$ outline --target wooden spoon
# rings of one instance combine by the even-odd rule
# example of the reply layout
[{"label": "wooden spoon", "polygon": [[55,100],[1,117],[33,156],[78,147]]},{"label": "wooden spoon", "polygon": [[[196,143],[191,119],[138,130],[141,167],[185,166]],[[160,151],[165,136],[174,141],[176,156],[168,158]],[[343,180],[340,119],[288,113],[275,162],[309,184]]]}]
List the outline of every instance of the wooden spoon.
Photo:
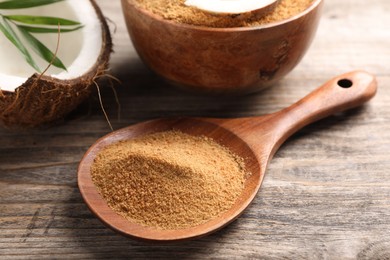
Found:
[{"label": "wooden spoon", "polygon": [[[78,182],[81,193],[85,201],[94,214],[110,227],[123,234],[139,239],[151,241],[174,241],[191,239],[206,235],[219,229],[236,219],[253,200],[261,185],[267,165],[277,150],[286,139],[301,128],[315,121],[335,113],[361,105],[376,94],[377,84],[374,76],[362,71],[356,71],[339,76],[331,80],[296,103],[278,112],[258,117],[252,117],[232,119],[192,118],[166,119],[158,119],[134,125],[114,132],[98,140],[87,152],[80,164],[78,172]],[[160,230],[130,222],[110,209],[98,192],[91,178],[90,169],[94,159],[102,148],[116,142],[133,138],[147,134],[171,130],[178,130],[193,135],[207,135],[245,159],[246,169],[252,173],[246,180],[244,190],[232,208],[220,216],[204,224],[190,228],[175,230]]]}]

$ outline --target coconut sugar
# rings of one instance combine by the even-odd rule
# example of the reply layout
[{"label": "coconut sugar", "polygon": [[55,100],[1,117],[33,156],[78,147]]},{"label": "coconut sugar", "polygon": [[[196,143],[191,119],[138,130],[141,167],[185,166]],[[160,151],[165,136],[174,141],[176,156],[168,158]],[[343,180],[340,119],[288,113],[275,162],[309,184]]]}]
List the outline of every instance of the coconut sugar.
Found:
[{"label": "coconut sugar", "polygon": [[239,15],[217,15],[205,12],[195,8],[184,5],[185,0],[134,0],[140,7],[158,15],[166,19],[181,23],[192,25],[211,27],[227,28],[230,27],[244,27],[257,26],[284,20],[296,15],[302,12],[312,4],[313,0],[280,0],[274,10],[265,16],[261,17],[260,18],[251,13]]},{"label": "coconut sugar", "polygon": [[138,138],[116,143],[105,148],[97,155],[91,168],[92,178],[100,193],[113,210],[130,221],[160,229],[180,229],[195,226],[206,222],[222,214],[231,208],[242,192],[247,177],[243,160],[211,139],[203,136],[193,136],[175,131],[151,134]]}]

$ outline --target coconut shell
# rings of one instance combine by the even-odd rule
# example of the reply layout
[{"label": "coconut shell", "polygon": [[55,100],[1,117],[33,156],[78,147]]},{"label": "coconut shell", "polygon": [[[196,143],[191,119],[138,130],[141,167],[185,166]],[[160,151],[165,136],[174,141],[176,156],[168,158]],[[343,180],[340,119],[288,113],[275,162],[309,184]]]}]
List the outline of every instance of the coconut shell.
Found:
[{"label": "coconut shell", "polygon": [[60,119],[64,117],[81,103],[88,98],[96,84],[93,82],[103,75],[107,71],[110,54],[112,50],[112,41],[109,29],[106,21],[100,9],[94,0],[90,0],[96,12],[101,23],[103,40],[100,54],[97,61],[90,70],[80,77],[68,80],[63,80],[55,79],[49,76],[37,74],[32,75],[26,82],[15,90],[15,92],[0,91],[0,120],[5,126],[12,127],[33,127]]}]

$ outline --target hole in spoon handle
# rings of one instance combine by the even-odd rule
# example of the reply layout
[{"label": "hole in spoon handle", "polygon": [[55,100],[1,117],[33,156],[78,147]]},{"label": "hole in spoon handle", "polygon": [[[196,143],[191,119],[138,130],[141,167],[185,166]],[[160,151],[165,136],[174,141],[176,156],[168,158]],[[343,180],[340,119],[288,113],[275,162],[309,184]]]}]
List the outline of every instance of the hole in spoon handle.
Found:
[{"label": "hole in spoon handle", "polygon": [[337,82],[338,86],[342,87],[343,88],[348,88],[352,87],[354,83],[352,83],[354,82],[346,78],[342,78],[344,79],[341,79]]},{"label": "hole in spoon handle", "polygon": [[276,123],[276,127],[280,135],[279,140],[283,141],[291,135],[303,127],[313,122],[339,112],[361,105],[372,98],[375,94],[377,89],[377,83],[374,75],[362,71],[355,71],[341,75],[330,80],[299,101],[287,108],[280,111],[275,114]]}]

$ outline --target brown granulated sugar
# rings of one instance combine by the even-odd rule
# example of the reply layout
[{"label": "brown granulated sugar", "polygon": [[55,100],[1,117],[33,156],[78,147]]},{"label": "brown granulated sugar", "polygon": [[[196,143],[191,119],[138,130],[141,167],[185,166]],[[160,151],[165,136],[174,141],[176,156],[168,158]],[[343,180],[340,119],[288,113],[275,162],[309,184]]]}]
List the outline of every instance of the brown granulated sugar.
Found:
[{"label": "brown granulated sugar", "polygon": [[287,19],[300,13],[309,7],[314,0],[280,0],[278,4],[272,12],[265,16],[259,18],[252,14],[234,15],[217,15],[208,13],[197,9],[193,7],[189,7],[184,4],[185,0],[134,0],[140,7],[156,14],[168,20],[186,24],[210,27],[228,28],[231,27],[242,27],[257,26]]},{"label": "brown granulated sugar", "polygon": [[220,215],[231,208],[243,190],[246,177],[246,173],[243,160],[209,138],[202,136],[193,136],[175,131],[164,132],[146,135],[142,137],[116,143],[105,148],[97,155],[91,168],[92,178],[100,193],[113,210],[130,221],[160,229],[180,229],[195,226],[206,222]]}]

